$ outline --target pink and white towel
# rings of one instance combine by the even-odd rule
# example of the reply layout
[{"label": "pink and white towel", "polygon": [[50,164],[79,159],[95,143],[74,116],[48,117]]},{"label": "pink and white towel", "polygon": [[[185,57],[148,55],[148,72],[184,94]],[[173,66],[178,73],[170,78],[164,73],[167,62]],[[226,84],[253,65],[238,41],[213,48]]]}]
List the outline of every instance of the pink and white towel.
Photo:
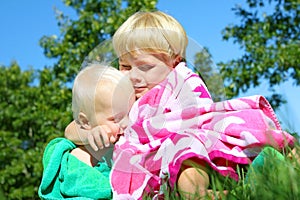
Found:
[{"label": "pink and white towel", "polygon": [[294,138],[282,130],[273,110],[267,100],[261,96],[253,96],[213,103],[205,85],[199,77],[185,66],[185,63],[180,63],[169,75],[166,79],[148,92],[134,104],[129,114],[131,122],[125,132],[115,146],[113,159],[114,165],[111,174],[111,181],[114,199],[141,199],[144,194],[159,196],[167,185],[173,189],[181,165],[184,160],[190,159],[199,163],[206,163],[222,175],[238,179],[235,167],[239,164],[249,164],[265,145],[269,145],[279,149],[289,145],[293,145]]}]

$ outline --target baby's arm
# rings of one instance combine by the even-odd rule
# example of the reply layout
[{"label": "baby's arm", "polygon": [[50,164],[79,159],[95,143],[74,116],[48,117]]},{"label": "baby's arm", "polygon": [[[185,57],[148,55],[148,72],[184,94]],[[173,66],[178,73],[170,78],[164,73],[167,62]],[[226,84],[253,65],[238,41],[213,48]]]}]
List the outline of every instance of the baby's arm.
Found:
[{"label": "baby's arm", "polygon": [[103,125],[101,126],[97,126],[91,129],[85,129],[77,123],[73,121],[66,127],[65,132],[65,137],[73,142],[78,145],[85,145],[89,144],[96,152],[98,148],[102,149],[105,147],[109,147],[111,143],[115,143],[116,141],[113,131],[107,126]]}]

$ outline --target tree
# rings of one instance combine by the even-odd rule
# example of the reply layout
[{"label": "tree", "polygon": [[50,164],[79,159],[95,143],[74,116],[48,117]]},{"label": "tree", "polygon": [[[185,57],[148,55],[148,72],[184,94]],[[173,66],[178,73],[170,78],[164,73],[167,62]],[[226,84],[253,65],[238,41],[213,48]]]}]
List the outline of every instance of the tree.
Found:
[{"label": "tree", "polygon": [[105,40],[110,38],[115,31],[122,22],[133,13],[139,10],[154,10],[156,5],[156,0],[149,1],[145,0],[70,0],[64,0],[65,4],[75,9],[78,19],[72,19],[64,15],[61,11],[57,11],[58,26],[60,27],[61,32],[59,36],[43,36],[40,41],[40,45],[44,48],[45,57],[57,59],[54,66],[38,70],[31,69],[26,71],[22,71],[20,66],[15,61],[9,66],[0,66],[0,89],[1,93],[0,98],[0,121],[1,125],[0,132],[0,185],[0,194],[4,194],[7,199],[38,199],[37,191],[42,177],[42,161],[43,151],[48,142],[53,138],[63,136],[64,130],[68,123],[72,121],[71,108],[71,93],[70,84],[78,71],[84,59],[92,49]]},{"label": "tree", "polygon": [[197,52],[194,57],[194,65],[195,70],[201,77],[205,82],[212,97],[215,102],[225,100],[225,93],[223,79],[217,69],[213,61],[212,62],[212,57],[208,49],[209,48],[204,47],[201,51]]},{"label": "tree", "polygon": [[145,10],[155,10],[157,0],[100,0],[63,0],[65,4],[74,8],[79,19],[71,19],[58,10],[57,12],[58,26],[60,27],[61,33],[60,37],[54,36],[44,36],[40,41],[41,46],[44,48],[44,53],[47,57],[59,59],[55,65],[54,70],[55,76],[65,82],[71,82],[77,73],[85,57],[99,44],[111,38],[111,37],[119,26],[131,15],[137,11]]},{"label": "tree", "polygon": [[[284,101],[281,95],[275,92],[275,86],[276,86],[292,78],[294,85],[300,85],[300,61],[299,57],[300,53],[300,5],[299,0],[271,0],[267,1],[261,0],[247,0],[248,9],[237,6],[233,9],[237,17],[241,18],[241,25],[228,25],[223,32],[223,39],[228,40],[232,39],[234,43],[237,43],[244,52],[240,58],[231,60],[226,63],[219,63],[226,85],[226,92],[229,97],[237,96],[241,92],[245,92],[250,88],[259,86],[263,80],[268,81],[269,89],[272,92],[272,96],[268,98],[270,102],[275,108],[281,105]],[[272,13],[263,12],[266,7],[272,8]]]},{"label": "tree", "polygon": [[0,178],[1,188],[8,199],[36,199],[38,186],[40,182],[42,173],[42,165],[41,160],[43,151],[47,142],[54,137],[62,136],[64,128],[71,120],[70,109],[68,109],[70,102],[70,89],[60,85],[58,81],[51,79],[51,70],[45,69],[39,72],[32,70],[22,71],[19,65],[15,61],[8,67],[1,66],[0,71],[0,91],[1,89],[0,120],[1,127],[0,134],[0,158],[1,162],[0,167]]}]

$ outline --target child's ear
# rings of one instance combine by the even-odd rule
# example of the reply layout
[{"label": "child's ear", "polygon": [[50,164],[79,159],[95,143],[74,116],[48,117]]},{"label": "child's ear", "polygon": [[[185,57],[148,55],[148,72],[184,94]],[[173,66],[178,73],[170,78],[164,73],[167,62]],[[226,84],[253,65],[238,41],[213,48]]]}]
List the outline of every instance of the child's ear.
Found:
[{"label": "child's ear", "polygon": [[78,115],[78,120],[81,126],[85,129],[90,129],[92,128],[90,124],[87,116],[82,112],[81,111]]},{"label": "child's ear", "polygon": [[181,62],[182,62],[183,59],[182,58],[180,55],[176,55],[174,58],[173,63],[173,68],[174,68]]}]

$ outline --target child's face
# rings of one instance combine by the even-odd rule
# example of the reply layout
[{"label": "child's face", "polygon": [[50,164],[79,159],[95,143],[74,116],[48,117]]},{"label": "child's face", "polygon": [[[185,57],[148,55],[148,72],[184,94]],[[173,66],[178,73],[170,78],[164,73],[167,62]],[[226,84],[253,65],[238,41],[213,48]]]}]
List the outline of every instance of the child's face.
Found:
[{"label": "child's face", "polygon": [[129,121],[128,114],[132,106],[135,101],[135,97],[133,89],[131,84],[129,85],[120,84],[116,87],[105,86],[106,89],[96,93],[95,117],[94,125],[105,125],[109,127],[111,131],[115,134],[123,134],[123,130],[127,127]]},{"label": "child's face", "polygon": [[127,56],[119,61],[120,71],[127,73],[134,87],[135,91],[136,98],[139,98],[144,95],[147,91],[151,89],[165,79],[172,69],[173,69],[172,60],[165,55],[161,54],[139,54],[135,56]]}]

